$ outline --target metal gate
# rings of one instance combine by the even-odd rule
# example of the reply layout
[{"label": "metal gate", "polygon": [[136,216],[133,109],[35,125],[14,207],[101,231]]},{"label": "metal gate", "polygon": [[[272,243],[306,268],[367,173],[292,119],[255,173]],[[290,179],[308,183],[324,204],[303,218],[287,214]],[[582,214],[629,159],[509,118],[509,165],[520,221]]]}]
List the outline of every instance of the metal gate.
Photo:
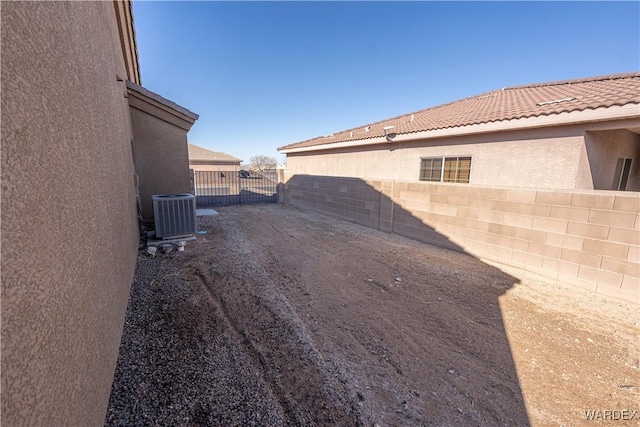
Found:
[{"label": "metal gate", "polygon": [[238,171],[194,171],[194,193],[196,197],[196,206],[199,208],[225,206],[245,204],[272,203],[277,203],[277,192],[278,176],[276,170],[259,172],[242,170]]}]

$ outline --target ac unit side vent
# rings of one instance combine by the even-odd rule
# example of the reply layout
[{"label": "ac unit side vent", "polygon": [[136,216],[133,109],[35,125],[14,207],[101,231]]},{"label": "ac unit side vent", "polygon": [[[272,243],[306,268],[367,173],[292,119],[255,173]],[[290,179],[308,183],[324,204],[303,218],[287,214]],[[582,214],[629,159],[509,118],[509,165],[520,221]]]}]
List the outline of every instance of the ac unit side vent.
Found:
[{"label": "ac unit side vent", "polygon": [[193,235],[196,233],[196,209],[195,196],[188,194],[166,194],[162,195],[152,195],[156,238],[165,239]]}]

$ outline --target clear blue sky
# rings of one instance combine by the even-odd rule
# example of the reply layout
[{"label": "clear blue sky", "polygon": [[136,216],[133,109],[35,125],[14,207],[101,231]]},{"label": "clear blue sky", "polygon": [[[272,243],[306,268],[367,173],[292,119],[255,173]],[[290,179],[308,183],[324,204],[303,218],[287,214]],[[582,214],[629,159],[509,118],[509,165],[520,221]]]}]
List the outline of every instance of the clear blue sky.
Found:
[{"label": "clear blue sky", "polygon": [[143,86],[201,115],[189,133],[189,142],[212,150],[226,152],[247,162],[252,155],[265,154],[284,160],[277,147],[508,86],[640,70],[640,2],[151,2],[133,1],[133,13]]}]

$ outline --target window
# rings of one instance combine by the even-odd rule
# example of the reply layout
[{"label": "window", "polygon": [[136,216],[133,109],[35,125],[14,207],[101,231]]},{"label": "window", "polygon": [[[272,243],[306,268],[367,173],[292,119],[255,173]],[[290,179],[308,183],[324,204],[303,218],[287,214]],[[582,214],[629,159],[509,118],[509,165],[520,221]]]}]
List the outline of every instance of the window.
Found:
[{"label": "window", "polygon": [[626,189],[628,180],[631,168],[632,159],[628,158],[619,158],[617,163],[612,190],[625,191]]},{"label": "window", "polygon": [[459,183],[469,183],[471,163],[471,157],[436,157],[432,158],[421,158],[420,177],[420,181],[448,182]]},{"label": "window", "polygon": [[440,182],[442,175],[442,158],[426,158],[421,160],[420,181],[433,181]]}]

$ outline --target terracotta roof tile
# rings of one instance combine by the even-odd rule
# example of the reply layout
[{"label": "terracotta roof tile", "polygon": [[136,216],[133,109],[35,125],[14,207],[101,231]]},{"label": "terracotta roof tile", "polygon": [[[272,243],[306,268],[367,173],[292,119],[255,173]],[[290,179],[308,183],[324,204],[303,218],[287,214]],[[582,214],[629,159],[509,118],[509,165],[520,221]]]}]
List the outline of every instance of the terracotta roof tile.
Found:
[{"label": "terracotta roof tile", "polygon": [[554,114],[630,104],[640,104],[640,72],[629,73],[534,84],[512,87],[508,87],[381,121],[335,133],[328,137],[319,137],[281,147],[278,150],[307,147],[332,143],[361,140],[366,145],[368,139],[384,136],[384,126],[395,126],[393,132],[403,134],[524,118],[550,115]]}]

